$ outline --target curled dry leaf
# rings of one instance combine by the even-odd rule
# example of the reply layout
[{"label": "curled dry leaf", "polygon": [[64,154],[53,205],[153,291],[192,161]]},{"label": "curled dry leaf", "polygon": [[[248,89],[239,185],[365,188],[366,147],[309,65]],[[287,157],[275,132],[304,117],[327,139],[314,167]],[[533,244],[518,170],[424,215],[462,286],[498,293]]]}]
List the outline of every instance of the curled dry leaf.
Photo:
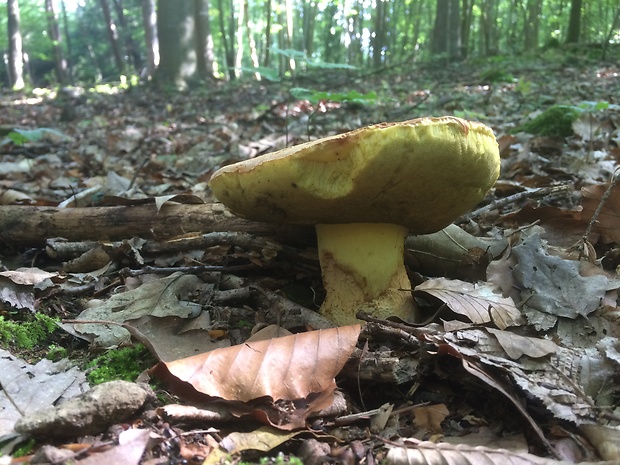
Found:
[{"label": "curled dry leaf", "polygon": [[502,296],[494,293],[488,284],[477,285],[457,280],[450,280],[442,278],[437,278],[426,281],[415,288],[415,292],[424,292],[437,298],[447,304],[452,311],[465,316],[472,322],[476,324],[483,324],[492,321],[498,328],[503,329],[521,324],[522,316],[511,298]]},{"label": "curled dry leaf", "polygon": [[230,401],[247,402],[267,395],[275,401],[304,399],[313,393],[321,393],[335,388],[334,378],[340,371],[355,348],[361,328],[359,324],[303,333],[267,340],[248,342],[234,346],[220,349],[167,363],[160,363],[155,374],[162,374],[162,368],[179,381],[189,383],[197,392],[213,397],[217,397]]}]

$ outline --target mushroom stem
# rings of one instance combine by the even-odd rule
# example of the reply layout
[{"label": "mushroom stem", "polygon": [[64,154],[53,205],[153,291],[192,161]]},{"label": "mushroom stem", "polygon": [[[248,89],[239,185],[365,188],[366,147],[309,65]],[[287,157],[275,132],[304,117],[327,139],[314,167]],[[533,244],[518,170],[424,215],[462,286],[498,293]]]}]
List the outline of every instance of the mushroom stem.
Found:
[{"label": "mushroom stem", "polygon": [[405,227],[394,224],[354,223],[356,224],[320,224],[316,225],[319,255],[326,298],[320,309],[321,314],[338,325],[345,325],[357,323],[356,314],[359,310],[363,310],[378,318],[395,316],[407,321],[415,321],[416,307],[411,292],[411,285],[404,264],[404,241],[408,231]]}]

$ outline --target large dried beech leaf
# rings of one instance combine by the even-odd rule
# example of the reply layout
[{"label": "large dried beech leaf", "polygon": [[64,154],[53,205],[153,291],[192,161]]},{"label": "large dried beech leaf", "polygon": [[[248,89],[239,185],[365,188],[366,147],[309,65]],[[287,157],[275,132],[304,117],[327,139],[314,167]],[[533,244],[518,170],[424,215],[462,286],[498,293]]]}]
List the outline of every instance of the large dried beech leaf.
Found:
[{"label": "large dried beech leaf", "polygon": [[340,371],[355,348],[361,328],[359,324],[303,333],[261,341],[248,342],[234,346],[220,349],[164,364],[169,373],[180,380],[189,383],[200,393],[229,400],[246,402],[269,395],[273,400],[288,400],[303,399],[312,393],[319,393],[334,386],[334,378]]},{"label": "large dried beech leaf", "polygon": [[415,288],[415,292],[424,292],[433,296],[446,303],[453,312],[466,316],[472,322],[476,324],[483,324],[492,321],[500,329],[521,324],[522,316],[511,298],[504,297],[493,292],[491,286],[487,284],[477,285],[457,280],[450,280],[443,278],[437,278],[426,281]]},{"label": "large dried beech leaf", "polygon": [[540,457],[527,453],[517,453],[502,449],[495,449],[484,447],[474,447],[462,445],[454,445],[445,443],[421,442],[414,440],[415,444],[409,447],[396,447],[389,450],[386,463],[390,465],[469,465],[473,464],[502,465],[558,465],[568,463]]}]

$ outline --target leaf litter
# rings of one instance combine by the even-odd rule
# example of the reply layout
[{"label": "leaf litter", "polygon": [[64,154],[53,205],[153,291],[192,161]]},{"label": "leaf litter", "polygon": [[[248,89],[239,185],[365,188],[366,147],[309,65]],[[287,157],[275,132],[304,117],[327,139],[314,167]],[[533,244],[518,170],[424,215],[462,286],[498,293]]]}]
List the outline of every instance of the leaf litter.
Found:
[{"label": "leaf litter", "polygon": [[[126,232],[121,242],[109,243],[105,230],[89,244],[45,237],[33,247],[45,252],[46,260],[34,259],[24,252],[2,253],[5,266],[0,298],[10,309],[59,314],[67,321],[61,325],[85,351],[143,342],[160,362],[150,374],[162,374],[177,395],[144,407],[122,423],[123,433],[112,428],[95,436],[95,447],[66,459],[82,463],[111,463],[119,457],[132,464],[163,457],[215,463],[228,457],[252,459],[278,450],[303,456],[305,460],[385,459],[390,463],[414,463],[420,453],[428,461],[485,460],[491,463],[551,463],[618,459],[618,389],[619,359],[617,291],[617,201],[614,188],[583,247],[591,252],[585,263],[569,248],[580,240],[601,200],[618,157],[618,109],[612,105],[580,111],[569,136],[557,140],[510,131],[533,117],[539,108],[534,94],[555,95],[558,101],[578,105],[562,80],[576,78],[582,86],[589,82],[593,96],[615,95],[614,81],[588,68],[537,83],[535,93],[517,95],[511,83],[496,89],[460,83],[446,92],[455,95],[456,110],[479,115],[495,128],[502,150],[502,177],[484,209],[430,238],[407,238],[407,258],[415,296],[432,323],[420,327],[369,318],[363,330],[329,329],[318,319],[309,319],[323,297],[311,235],[281,235],[259,246],[238,230],[197,244],[195,230],[174,237]],[[281,88],[264,84],[260,91],[247,84],[240,89],[248,98],[241,99],[216,91],[206,107],[201,100],[171,95],[165,103],[152,96],[151,115],[142,114],[130,95],[96,103],[114,109],[104,117],[82,104],[83,123],[61,126],[50,109],[40,109],[34,127],[45,125],[63,137],[23,143],[39,155],[25,160],[9,141],[3,145],[3,204],[69,208],[100,206],[104,200],[121,207],[151,197],[160,216],[170,203],[181,206],[212,201],[206,184],[212,171],[223,164],[272,151],[312,137],[341,132],[380,120],[413,118],[410,108],[385,108],[379,103],[363,117],[341,104],[329,104],[306,124],[314,103],[301,100],[290,106]],[[2,360],[13,360],[6,374],[26,372],[24,396],[32,382],[52,387],[55,383],[9,353]],[[275,323],[276,333],[258,342],[250,340],[250,332]],[[410,83],[384,81],[393,94],[411,95]],[[534,193],[558,183],[577,187],[546,196]],[[431,98],[425,112],[444,114],[452,110]],[[251,106],[264,99],[266,87],[276,100],[259,112]],[[63,403],[61,389],[36,410]],[[282,338],[279,323],[294,333]],[[8,425],[18,418],[6,407]],[[10,380],[1,380],[3,391],[10,392]],[[163,119],[152,112],[161,102]],[[35,285],[34,276],[52,275]],[[178,127],[166,124],[177,116]],[[72,440],[87,444],[78,433]],[[75,250],[59,253],[63,245]]]}]

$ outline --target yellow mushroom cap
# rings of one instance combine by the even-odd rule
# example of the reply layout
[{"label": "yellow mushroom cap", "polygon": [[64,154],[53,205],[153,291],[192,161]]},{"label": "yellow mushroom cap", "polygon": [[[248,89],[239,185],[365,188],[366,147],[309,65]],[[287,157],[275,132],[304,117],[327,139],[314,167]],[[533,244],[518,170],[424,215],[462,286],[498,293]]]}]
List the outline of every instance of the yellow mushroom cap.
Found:
[{"label": "yellow mushroom cap", "polygon": [[416,234],[432,233],[443,228],[468,211],[480,201],[498,178],[500,166],[499,149],[492,130],[483,124],[454,117],[426,117],[398,123],[383,123],[290,147],[270,154],[223,167],[212,175],[210,185],[216,197],[236,214],[255,221],[302,224],[388,223],[403,225]]}]

